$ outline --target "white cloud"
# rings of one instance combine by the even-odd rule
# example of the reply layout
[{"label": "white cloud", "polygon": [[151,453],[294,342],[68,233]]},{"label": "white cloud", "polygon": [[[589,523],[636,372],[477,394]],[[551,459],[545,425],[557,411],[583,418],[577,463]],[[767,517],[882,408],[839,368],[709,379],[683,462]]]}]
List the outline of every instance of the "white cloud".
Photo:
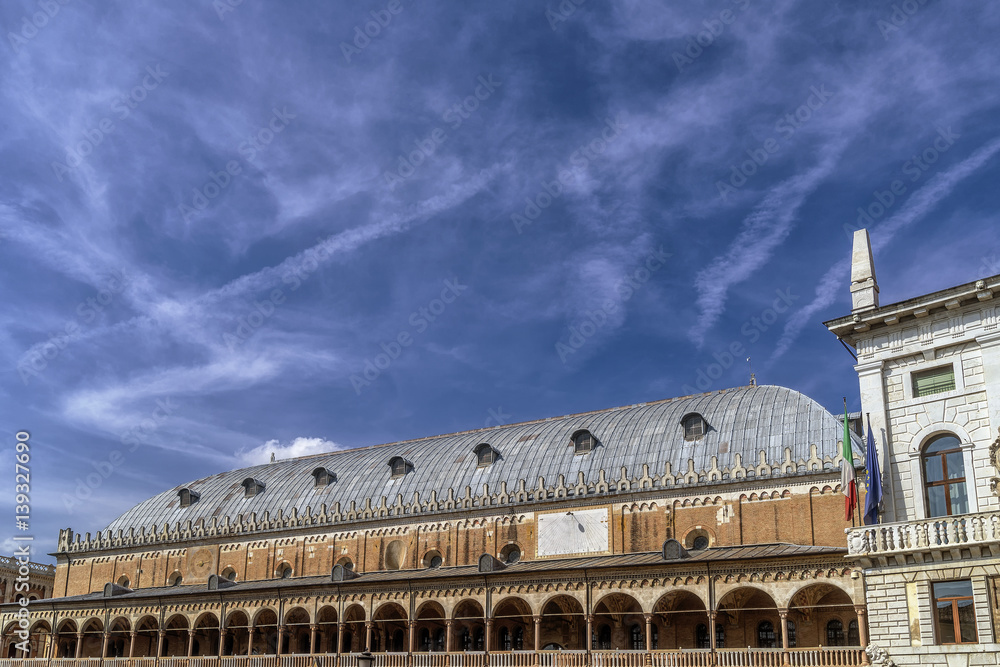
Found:
[{"label": "white cloud", "polygon": [[248,450],[241,450],[235,453],[237,458],[243,465],[249,466],[270,463],[272,453],[277,460],[296,458],[331,452],[347,448],[334,442],[318,438],[298,437],[287,444],[282,444],[277,440],[270,440],[259,446]]}]

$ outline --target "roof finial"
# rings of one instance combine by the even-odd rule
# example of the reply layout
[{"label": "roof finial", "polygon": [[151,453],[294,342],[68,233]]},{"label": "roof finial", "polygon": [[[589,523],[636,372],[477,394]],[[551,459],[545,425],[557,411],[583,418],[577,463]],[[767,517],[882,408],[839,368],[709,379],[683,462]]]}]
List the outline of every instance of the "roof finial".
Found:
[{"label": "roof finial", "polygon": [[864,310],[879,307],[879,289],[875,275],[873,256],[869,234],[867,229],[858,229],[854,235],[852,253],[851,284],[852,304],[852,311]]},{"label": "roof finial", "polygon": [[752,370],[752,364],[751,357],[748,356],[747,359],[748,364],[750,373],[750,381],[749,386],[753,387],[756,386],[756,382],[755,375]]},{"label": "roof finial", "polygon": [[276,461],[276,457],[275,452],[271,452],[270,459],[270,463],[275,463]]}]

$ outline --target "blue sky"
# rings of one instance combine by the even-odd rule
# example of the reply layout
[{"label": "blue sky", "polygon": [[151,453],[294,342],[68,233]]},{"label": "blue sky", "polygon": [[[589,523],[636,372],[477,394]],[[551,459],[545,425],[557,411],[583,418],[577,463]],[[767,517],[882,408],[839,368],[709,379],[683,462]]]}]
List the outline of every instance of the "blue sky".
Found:
[{"label": "blue sky", "polygon": [[[14,433],[31,432],[33,526],[38,551],[54,551],[58,527],[95,532],[138,501],[176,484],[262,459],[405,439],[640,402],[748,383],[747,353],[760,382],[797,388],[836,412],[843,396],[860,408],[852,359],[820,322],[849,312],[849,238],[863,210],[869,215],[883,304],[1000,272],[996,219],[1000,204],[1000,7],[929,2],[563,2],[443,3],[424,0],[271,3],[229,0],[160,3],[17,0],[0,7],[0,257],[3,456],[12,470]],[[0,530],[6,553],[12,528]],[[0,505],[13,514],[12,493]]]}]

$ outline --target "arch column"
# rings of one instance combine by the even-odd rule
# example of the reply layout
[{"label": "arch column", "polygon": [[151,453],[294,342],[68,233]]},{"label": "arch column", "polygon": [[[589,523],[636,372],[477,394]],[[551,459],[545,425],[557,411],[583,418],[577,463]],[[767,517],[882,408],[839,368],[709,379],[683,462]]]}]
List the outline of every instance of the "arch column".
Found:
[{"label": "arch column", "polygon": [[285,641],[288,635],[288,629],[286,625],[283,624],[278,627],[278,635],[277,640],[276,655],[280,656],[284,654],[283,652]]},{"label": "arch column", "polygon": [[487,618],[485,621],[486,628],[484,646],[485,652],[489,653],[491,649],[491,638],[494,620],[493,618]]},{"label": "arch column", "polygon": [[646,648],[646,664],[651,665],[652,663],[652,624],[653,616],[650,614],[644,614],[645,626]]},{"label": "arch column", "polygon": [[195,628],[188,628],[188,643],[187,650],[186,654],[189,658],[192,657],[195,632]]},{"label": "arch column", "polygon": [[[859,642],[864,650],[868,645],[867,612],[865,605],[856,605],[855,608],[858,618]],[[862,650],[862,665],[869,665],[870,663],[867,652]]]},{"label": "arch column", "polygon": [[133,659],[135,650],[138,633],[135,629],[130,632],[130,640],[128,657]]},{"label": "arch column", "polygon": [[164,640],[167,632],[163,629],[158,629],[157,647],[156,654],[157,658],[162,657]]},{"label": "arch column", "polygon": [[371,647],[372,630],[374,629],[374,622],[368,621],[365,625],[365,644],[364,651],[370,651]]},{"label": "arch column", "polygon": [[75,649],[75,659],[80,659],[82,651],[82,646],[83,642],[84,634],[83,632],[77,632],[76,637],[77,639]]},{"label": "arch column", "polygon": [[708,611],[709,629],[710,649],[713,654],[717,651],[716,640],[716,623],[717,611]]},{"label": "arch column", "polygon": [[534,650],[537,652],[541,650],[541,627],[542,617],[538,615],[533,616],[534,630]]},{"label": "arch column", "polygon": [[101,657],[104,658],[108,657],[107,654],[109,635],[108,631],[105,629],[102,636],[102,640]]},{"label": "arch column", "polygon": [[413,620],[408,620],[408,652],[412,654],[414,652],[415,638],[415,632],[416,622]]},{"label": "arch column", "polygon": [[593,619],[593,615],[589,614],[585,615],[586,625],[586,639],[585,646],[588,653],[593,651],[593,635],[592,631]]},{"label": "arch column", "polygon": [[780,628],[781,630],[782,656],[782,663],[783,667],[790,665],[789,655],[788,650],[789,650],[788,627],[787,622],[788,612],[788,608],[779,608],[778,611]]},{"label": "arch column", "polygon": [[318,625],[314,623],[309,625],[310,631],[310,654],[317,654],[316,648]]},{"label": "arch column", "polygon": [[337,624],[336,645],[336,653],[339,657],[342,651],[343,627],[343,622],[338,620]]},{"label": "arch column", "polygon": [[452,644],[453,620],[449,619],[445,620],[446,630],[446,652],[452,652]]},{"label": "arch column", "polygon": [[[218,653],[218,657],[222,657],[224,652],[224,648],[226,640],[228,633],[228,629],[224,627],[220,629],[219,636]],[[235,646],[234,651],[235,653]]]},{"label": "arch column", "polygon": [[254,638],[254,628],[251,621],[248,627],[248,645],[246,654],[248,657],[252,655],[252,651]]}]

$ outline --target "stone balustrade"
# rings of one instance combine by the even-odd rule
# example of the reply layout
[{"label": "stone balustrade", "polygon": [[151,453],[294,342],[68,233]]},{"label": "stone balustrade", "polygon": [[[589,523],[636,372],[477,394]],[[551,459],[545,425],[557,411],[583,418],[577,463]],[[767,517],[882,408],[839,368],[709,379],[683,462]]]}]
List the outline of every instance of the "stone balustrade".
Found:
[{"label": "stone balustrade", "polygon": [[954,555],[960,557],[962,549],[976,550],[973,556],[979,557],[984,549],[993,555],[1000,555],[1000,512],[992,511],[894,523],[865,526],[847,530],[849,556],[875,558],[928,552],[959,551]]},{"label": "stone balustrade", "polygon": [[[859,667],[868,663],[861,648],[820,648],[782,649],[746,649],[635,651],[524,651],[432,653],[373,653],[373,667]],[[92,658],[28,659],[14,658],[0,659],[0,667],[358,667],[358,654],[314,655],[164,658]]]}]

